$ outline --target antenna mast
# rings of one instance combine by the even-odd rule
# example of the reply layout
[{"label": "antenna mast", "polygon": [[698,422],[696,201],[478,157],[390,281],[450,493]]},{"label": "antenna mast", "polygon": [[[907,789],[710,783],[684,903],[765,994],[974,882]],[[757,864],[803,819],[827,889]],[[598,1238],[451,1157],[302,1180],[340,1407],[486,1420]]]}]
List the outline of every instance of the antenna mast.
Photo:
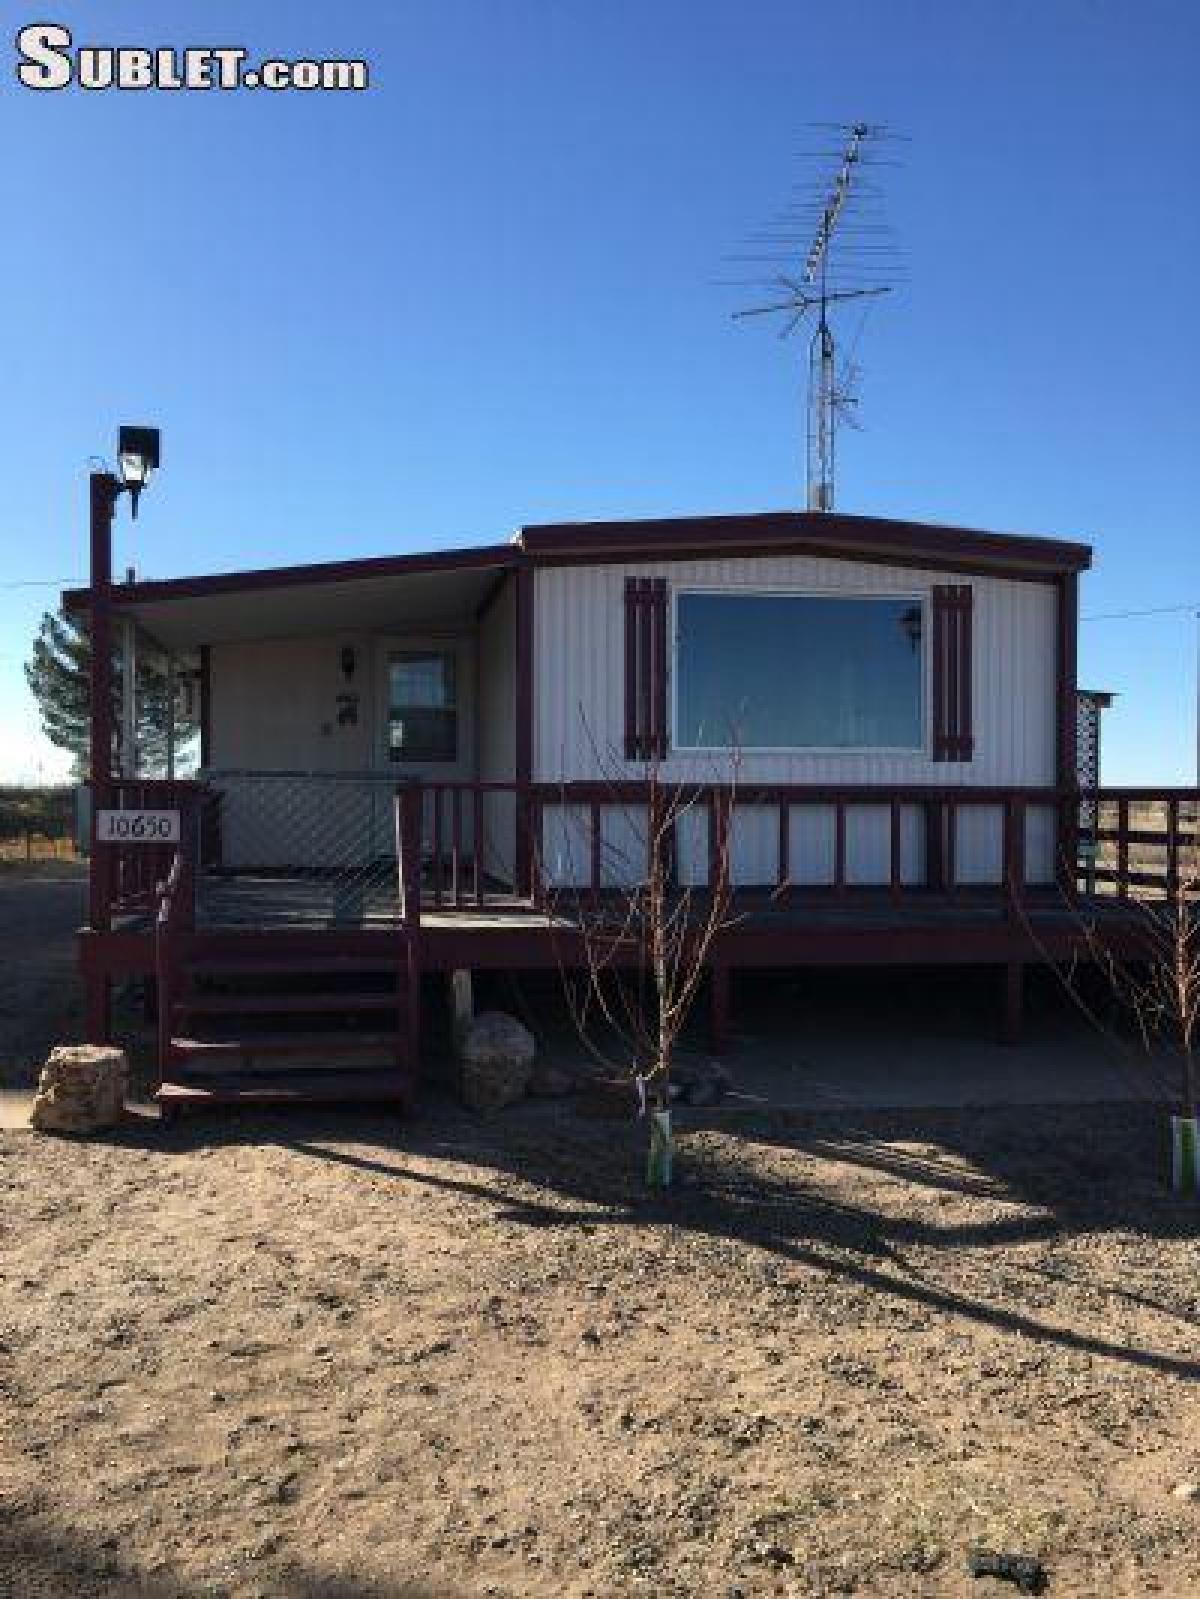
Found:
[{"label": "antenna mast", "polygon": [[[807,311],[814,308],[818,319],[809,347],[807,418],[807,505],[809,510],[830,511],[834,508],[836,428],[839,420],[852,420],[852,408],[857,404],[849,374],[839,385],[837,374],[836,345],[829,317],[829,307],[846,300],[877,296],[890,292],[890,285],[845,284],[831,278],[831,259],[834,236],[850,203],[865,187],[861,176],[868,141],[884,137],[884,129],[860,121],[840,130],[848,135],[833,182],[818,192],[815,229],[799,280],[782,274],[771,281],[788,292],[786,300],[733,313],[736,318],[780,314],[788,316],[780,337],[790,335]],[[890,247],[874,235],[886,234],[887,228],[874,227],[865,243],[861,233],[849,248],[868,255],[873,268]],[[772,236],[763,242],[787,245],[791,240]]]}]

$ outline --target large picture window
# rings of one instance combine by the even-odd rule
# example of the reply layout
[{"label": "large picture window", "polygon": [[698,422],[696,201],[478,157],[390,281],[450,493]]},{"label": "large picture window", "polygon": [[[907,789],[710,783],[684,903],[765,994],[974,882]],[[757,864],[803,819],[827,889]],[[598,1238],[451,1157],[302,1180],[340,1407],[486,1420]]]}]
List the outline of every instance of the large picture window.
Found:
[{"label": "large picture window", "polygon": [[453,652],[407,651],[391,653],[388,658],[388,757],[393,762],[454,761],[457,754],[457,705],[456,660]]},{"label": "large picture window", "polygon": [[918,597],[820,596],[770,593],[680,592],[676,600],[674,744],[679,748],[920,750],[924,744],[923,608]]}]

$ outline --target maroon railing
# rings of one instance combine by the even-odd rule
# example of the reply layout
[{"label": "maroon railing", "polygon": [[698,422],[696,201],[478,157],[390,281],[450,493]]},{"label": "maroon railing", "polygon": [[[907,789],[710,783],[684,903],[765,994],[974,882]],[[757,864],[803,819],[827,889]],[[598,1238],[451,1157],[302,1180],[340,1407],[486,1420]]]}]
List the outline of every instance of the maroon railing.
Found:
[{"label": "maroon railing", "polygon": [[1092,893],[1102,886],[1123,900],[1141,892],[1174,896],[1182,883],[1197,887],[1200,874],[1200,788],[1151,789],[1142,787],[1090,788],[1080,792],[1080,884]]},{"label": "maroon railing", "polygon": [[[714,852],[733,825],[751,811],[758,817],[734,841],[750,850],[753,870],[735,873],[735,893],[749,901],[766,896],[789,903],[886,897],[894,901],[980,895],[1002,902],[1015,917],[1027,892],[1056,889],[1061,896],[1169,891],[1193,865],[1200,842],[1200,789],[1094,789],[1064,792],[1052,787],[962,787],[770,784],[745,782],[738,785],[579,781],[563,784],[461,781],[404,785],[396,792],[394,849],[400,922],[416,932],[423,910],[465,912],[488,906],[539,908],[563,881],[566,859],[571,889],[599,896],[614,884],[611,838],[614,813],[642,811],[652,799],[676,815],[671,841],[677,874],[701,888],[714,871]],[[100,845],[101,914],[152,911],[175,857],[173,845]],[[199,835],[205,784],[141,780],[110,785],[107,805],[181,809],[190,874],[186,897],[193,902],[196,862],[207,859]],[[823,811],[812,833],[796,826],[796,817]],[[994,819],[972,828],[964,819],[990,810]],[[813,852],[803,863],[794,858],[800,840]]]},{"label": "maroon railing", "polygon": [[101,810],[180,810],[182,834],[194,828],[205,786],[193,780],[119,779],[92,786],[92,865],[90,920],[92,927],[107,928],[114,916],[152,914],[156,910],[160,886],[166,881],[179,848],[175,843],[100,843],[96,837],[96,818]]},{"label": "maroon railing", "polygon": [[[701,810],[707,815],[708,873],[711,878],[724,832],[739,811],[775,812],[775,871],[750,891],[839,898],[862,891],[877,895],[882,889],[895,899],[914,892],[951,894],[977,887],[1019,894],[1026,888],[1026,818],[1031,810],[1042,810],[1049,819],[1058,815],[1060,796],[1055,789],[1032,787],[1023,789],[842,786],[745,783],[737,786],[705,784],[660,787],[660,802],[670,810]],[[607,809],[646,804],[650,790],[643,784],[572,783],[557,787],[539,786],[533,790],[539,812],[553,805],[586,809],[592,845],[588,887],[594,892],[600,890],[602,816]],[[958,817],[973,810],[1001,812],[998,875],[993,881],[967,882],[958,869]],[[792,816],[805,810],[831,813],[832,859],[828,880],[804,880],[792,870]],[[856,879],[850,871],[850,820],[854,812],[886,811],[886,871],[877,879]],[[918,882],[905,877],[904,812],[916,813],[921,836],[922,875]],[[1048,855],[1052,862],[1058,847],[1057,835]]]}]

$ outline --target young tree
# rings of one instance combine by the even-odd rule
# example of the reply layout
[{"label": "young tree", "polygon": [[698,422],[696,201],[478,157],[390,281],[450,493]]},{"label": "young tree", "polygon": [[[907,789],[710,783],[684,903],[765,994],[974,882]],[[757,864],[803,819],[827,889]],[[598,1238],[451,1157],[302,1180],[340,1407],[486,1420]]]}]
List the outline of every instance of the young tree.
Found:
[{"label": "young tree", "polygon": [[[90,691],[89,680],[91,649],[87,617],[63,611],[44,614],[25,667],[26,681],[39,706],[43,729],[49,741],[73,754],[76,776],[85,777],[90,769]],[[141,651],[138,656],[136,671],[137,703],[136,733],[140,771],[162,770],[165,765],[169,713],[168,680],[164,665],[156,653]],[[114,746],[111,758],[115,767],[120,761],[123,662],[120,650],[115,650],[112,669]],[[177,750],[197,733],[197,720],[177,717],[175,731]]]},{"label": "young tree", "polygon": [[[1175,807],[1168,807],[1166,829],[1154,849],[1165,850],[1166,868],[1156,888],[1149,871],[1120,899],[1103,906],[1093,897],[1088,910],[1075,912],[1083,954],[1099,973],[1121,1012],[1134,1023],[1148,1065],[1162,1049],[1177,1062],[1178,1077],[1170,1084],[1160,1078],[1159,1087],[1177,1098],[1178,1114],[1173,1119],[1175,1181],[1181,1188],[1194,1193],[1200,1185],[1200,1141],[1197,1126],[1200,1098],[1197,1050],[1200,1045],[1200,808],[1193,807],[1190,834],[1183,831],[1184,819]],[[1114,1034],[1085,998],[1076,965],[1059,973],[1069,996],[1090,1022],[1113,1039]],[[1026,915],[1023,921],[1035,946],[1042,947],[1035,923]],[[1121,926],[1118,930],[1113,913],[1119,905]]]},{"label": "young tree", "polygon": [[[555,859],[539,863],[548,923],[557,942],[568,929],[582,953],[583,968],[576,968],[560,954],[560,973],[572,1022],[583,1045],[602,1067],[635,1081],[644,1105],[652,1110],[649,1181],[666,1186],[670,1180],[672,1071],[680,1036],[722,933],[732,926],[731,834],[736,791],[736,761],[731,761],[724,784],[671,784],[663,781],[657,761],[650,760],[637,786],[610,773],[603,782],[604,800],[587,805],[591,820],[582,828],[571,823],[579,811],[568,786],[563,788]],[[707,866],[681,881],[678,866],[681,843],[694,852],[703,847]]]}]

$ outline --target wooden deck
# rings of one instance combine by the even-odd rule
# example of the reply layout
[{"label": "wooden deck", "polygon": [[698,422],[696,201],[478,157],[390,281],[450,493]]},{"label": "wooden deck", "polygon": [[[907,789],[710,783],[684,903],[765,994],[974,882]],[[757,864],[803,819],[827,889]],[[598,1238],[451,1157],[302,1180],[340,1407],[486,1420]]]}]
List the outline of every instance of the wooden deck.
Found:
[{"label": "wooden deck", "polygon": [[[316,1040],[321,1058],[346,1055],[345,1071],[361,1039],[352,1021],[378,1004],[367,975],[384,968],[393,992],[384,1052],[362,1090],[413,1093],[420,1063],[422,978],[459,970],[583,969],[595,924],[584,907],[611,902],[602,823],[606,807],[643,803],[650,815],[646,786],[573,785],[564,790],[510,785],[451,785],[426,796],[411,785],[395,793],[395,852],[353,849],[322,866],[235,866],[233,845],[202,825],[199,796],[170,796],[191,819],[178,846],[100,850],[93,859],[92,925],[80,935],[90,1038],[109,1036],[111,984],[127,976],[152,979],[158,1005],[163,1079],[193,1087],[213,1050],[234,1047],[241,1060],[231,1093],[261,1089],[255,1059],[265,1046],[255,1018],[267,1004],[291,1019],[278,1042],[293,1054]],[[1142,893],[1169,895],[1184,881],[1200,827],[1197,792],[905,789],[879,796],[875,790],[791,788],[739,790],[736,801],[774,818],[777,841],[762,888],[734,887],[730,919],[708,954],[706,988],[715,1050],[728,1040],[733,975],[740,969],[985,965],[998,969],[1002,1038],[1019,1037],[1025,969],[1044,963],[1095,959],[1095,933],[1113,950],[1144,952],[1146,928],[1133,900]],[[700,794],[707,848],[688,858],[702,885],[688,891],[702,915],[709,885],[726,881],[735,795],[711,785]],[[498,794],[513,800],[517,848],[498,854],[522,892],[494,878],[472,852],[463,824]],[[567,858],[585,882],[577,891],[554,890],[542,874],[545,815],[561,808],[586,817],[587,859]],[[827,884],[793,881],[793,823],[816,806],[834,818]],[[1000,817],[990,884],[976,885],[979,863],[960,860],[958,818],[982,807]],[[863,805],[884,816],[883,850],[868,861],[851,851],[849,820]],[[1029,852],[1030,817],[1054,821],[1053,851]],[[905,806],[920,820],[919,882],[904,843]],[[613,944],[610,964],[641,965],[645,950],[633,937]],[[333,962],[361,984],[355,997],[319,979]],[[208,1013],[204,987],[212,970],[225,974],[211,995],[232,1013],[216,1020]],[[668,882],[685,874],[676,849],[668,851]],[[262,848],[292,861],[268,827]]]},{"label": "wooden deck", "polygon": [[[756,888],[738,891],[727,940],[737,943],[740,934],[873,932],[893,936],[934,928],[950,935],[983,927],[999,931],[1014,926],[1010,902],[999,885],[945,892],[907,890],[899,900],[885,888],[861,888],[839,893],[820,885],[781,892]],[[398,896],[379,884],[366,885],[308,873],[201,873],[196,886],[196,933],[198,937],[264,933],[386,936],[404,926]],[[562,895],[551,910],[518,893],[490,891],[484,905],[422,906],[421,937],[456,934],[533,934],[549,940],[554,931],[569,933],[580,928],[572,895]],[[1129,905],[1108,891],[1081,895],[1069,906],[1056,889],[1029,890],[1018,927],[1047,931],[1097,919],[1116,923],[1130,918]],[[146,913],[119,918],[114,933],[149,934],[153,919]],[[703,908],[703,890],[696,891],[697,911]]]}]

